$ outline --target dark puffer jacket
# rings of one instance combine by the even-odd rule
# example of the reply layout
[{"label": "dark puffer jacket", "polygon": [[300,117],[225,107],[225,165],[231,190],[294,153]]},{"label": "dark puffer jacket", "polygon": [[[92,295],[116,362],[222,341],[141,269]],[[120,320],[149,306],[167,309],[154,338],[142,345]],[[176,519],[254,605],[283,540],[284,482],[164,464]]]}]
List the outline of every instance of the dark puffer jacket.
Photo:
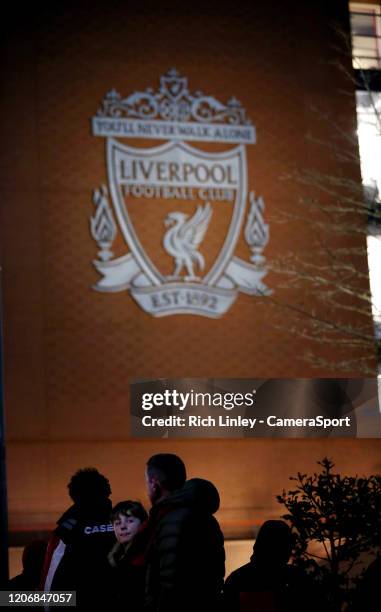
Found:
[{"label": "dark puffer jacket", "polygon": [[216,608],[222,591],[225,568],[225,556],[223,536],[218,523],[213,514],[219,509],[219,497],[217,489],[208,481],[200,479],[193,479],[186,482],[183,488],[176,491],[153,507],[150,514],[149,527],[152,535],[147,557],[148,566],[146,584],[145,610],[151,612],[175,612],[201,609],[213,612]]}]

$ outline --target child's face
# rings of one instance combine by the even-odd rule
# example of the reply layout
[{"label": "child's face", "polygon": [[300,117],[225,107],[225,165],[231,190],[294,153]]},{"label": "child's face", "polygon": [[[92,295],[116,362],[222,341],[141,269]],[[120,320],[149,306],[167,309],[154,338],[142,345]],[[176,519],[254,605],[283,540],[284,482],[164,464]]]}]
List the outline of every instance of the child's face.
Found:
[{"label": "child's face", "polygon": [[141,522],[139,518],[132,516],[127,516],[123,514],[119,514],[113,523],[114,531],[117,539],[119,543],[126,543],[130,542],[135,535],[139,529]]}]

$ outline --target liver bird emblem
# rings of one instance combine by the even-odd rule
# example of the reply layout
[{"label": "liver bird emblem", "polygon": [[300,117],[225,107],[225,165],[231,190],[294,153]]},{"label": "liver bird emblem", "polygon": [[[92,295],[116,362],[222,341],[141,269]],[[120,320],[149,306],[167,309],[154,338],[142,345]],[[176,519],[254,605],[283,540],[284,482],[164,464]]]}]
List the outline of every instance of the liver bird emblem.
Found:
[{"label": "liver bird emblem", "polygon": [[198,266],[200,270],[204,270],[205,264],[204,257],[197,249],[201,243],[207,230],[213,211],[209,202],[203,207],[199,204],[196,211],[190,219],[188,214],[176,211],[169,213],[164,222],[167,228],[169,227],[164,236],[163,245],[167,253],[175,259],[175,268],[171,279],[179,279],[184,266],[186,270],[185,280],[199,280],[194,271],[194,265]]}]

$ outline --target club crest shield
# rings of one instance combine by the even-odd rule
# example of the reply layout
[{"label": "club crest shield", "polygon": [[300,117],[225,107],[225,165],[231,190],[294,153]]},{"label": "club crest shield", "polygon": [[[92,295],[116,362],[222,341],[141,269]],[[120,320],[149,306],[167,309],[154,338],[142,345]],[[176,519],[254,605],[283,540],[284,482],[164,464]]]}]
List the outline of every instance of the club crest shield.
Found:
[{"label": "club crest shield", "polygon": [[[234,98],[224,105],[211,97],[189,94],[186,79],[173,70],[162,77],[159,91],[138,92],[124,99],[114,91],[110,92],[92,122],[93,134],[106,137],[106,159],[108,186],[104,185],[94,191],[93,200],[96,209],[90,220],[91,232],[100,249],[94,264],[101,277],[94,287],[98,291],[113,292],[127,290],[143,310],[154,316],[185,314],[219,317],[229,309],[240,291],[253,295],[267,295],[269,290],[262,281],[267,271],[262,251],[268,241],[269,231],[263,217],[264,205],[263,198],[256,198],[252,190],[249,194],[245,145],[255,142],[255,129],[244,119],[244,111]],[[243,238],[251,252],[250,260],[246,261],[234,255],[238,240]],[[194,143],[229,143],[223,150],[211,151]],[[156,146],[135,146],[136,139],[166,140]],[[115,257],[111,249],[117,238],[126,254]],[[133,144],[124,142],[126,138],[133,139]]]}]

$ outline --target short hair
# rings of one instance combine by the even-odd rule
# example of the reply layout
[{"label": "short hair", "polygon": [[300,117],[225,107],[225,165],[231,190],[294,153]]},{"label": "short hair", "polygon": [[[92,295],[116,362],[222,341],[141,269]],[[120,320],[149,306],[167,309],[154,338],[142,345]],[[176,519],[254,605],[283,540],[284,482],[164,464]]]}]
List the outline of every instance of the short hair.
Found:
[{"label": "short hair", "polygon": [[168,491],[172,491],[182,487],[186,480],[186,468],[181,458],[174,454],[164,453],[154,455],[147,461],[147,473],[149,477],[155,476],[159,481],[162,487]]},{"label": "short hair", "polygon": [[265,558],[270,557],[274,563],[282,562],[287,563],[292,552],[293,542],[293,537],[291,529],[286,522],[279,520],[268,520],[263,523],[258,532],[256,540],[254,544],[254,557],[259,558]]},{"label": "short hair", "polygon": [[147,512],[143,506],[139,501],[126,500],[118,503],[113,507],[111,514],[111,521],[113,522],[117,519],[119,515],[132,516],[139,519],[142,523],[148,520],[148,516]]},{"label": "short hair", "polygon": [[103,499],[107,499],[111,494],[111,490],[109,480],[104,475],[100,474],[96,468],[89,467],[89,468],[80,469],[73,475],[67,486],[68,486],[69,495],[75,503]]}]

